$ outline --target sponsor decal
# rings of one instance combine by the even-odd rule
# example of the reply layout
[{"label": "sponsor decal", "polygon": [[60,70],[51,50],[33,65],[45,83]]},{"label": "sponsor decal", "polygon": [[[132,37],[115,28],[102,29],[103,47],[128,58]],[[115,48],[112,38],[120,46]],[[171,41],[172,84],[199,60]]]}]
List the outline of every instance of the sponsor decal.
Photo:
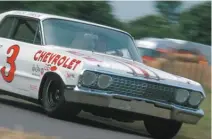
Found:
[{"label": "sponsor decal", "polygon": [[77,67],[81,62],[81,60],[76,59],[72,59],[66,56],[65,56],[58,54],[53,53],[40,50],[36,52],[34,56],[34,60],[53,65],[54,66],[49,69],[52,71],[58,70],[57,69],[57,67],[63,67],[69,69],[75,70]]},{"label": "sponsor decal", "polygon": [[50,69],[50,71],[56,71],[57,69],[57,67],[56,66],[52,66]]},{"label": "sponsor decal", "polygon": [[40,15],[42,14],[32,12],[22,11],[16,11],[17,14],[21,14],[26,15],[33,17],[38,18],[43,15]]},{"label": "sponsor decal", "polygon": [[37,64],[33,64],[32,69],[32,75],[37,76],[41,76],[42,75],[47,71],[53,71],[57,70],[57,67],[53,66],[52,66],[49,64],[47,64],[43,67],[41,67]]},{"label": "sponsor decal", "polygon": [[47,64],[44,66],[44,70],[41,70],[41,75],[45,74],[43,73],[47,71],[52,71],[50,70],[51,68],[51,64]]},{"label": "sponsor decal", "polygon": [[35,65],[35,63],[32,67],[32,75],[37,76],[39,76],[43,74],[44,72],[44,68],[42,68],[38,65]]},{"label": "sponsor decal", "polygon": [[75,75],[71,73],[67,72],[66,71],[66,75],[65,75],[67,79],[70,78],[75,78]]},{"label": "sponsor decal", "polygon": [[[17,88],[20,92],[20,90],[23,91],[29,91],[29,90],[22,88]],[[22,91],[21,93],[23,93]]]},{"label": "sponsor decal", "polygon": [[30,90],[35,91],[39,90],[37,89],[39,88],[35,85],[30,85]]}]

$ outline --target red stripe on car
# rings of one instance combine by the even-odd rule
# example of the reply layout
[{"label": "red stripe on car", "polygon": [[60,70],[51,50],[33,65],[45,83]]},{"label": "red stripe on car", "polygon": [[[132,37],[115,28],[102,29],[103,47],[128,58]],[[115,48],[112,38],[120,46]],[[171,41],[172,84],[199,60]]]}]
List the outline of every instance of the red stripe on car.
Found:
[{"label": "red stripe on car", "polygon": [[149,77],[150,76],[148,72],[145,70],[134,64],[130,63],[127,63],[141,71],[144,75],[145,77]]}]

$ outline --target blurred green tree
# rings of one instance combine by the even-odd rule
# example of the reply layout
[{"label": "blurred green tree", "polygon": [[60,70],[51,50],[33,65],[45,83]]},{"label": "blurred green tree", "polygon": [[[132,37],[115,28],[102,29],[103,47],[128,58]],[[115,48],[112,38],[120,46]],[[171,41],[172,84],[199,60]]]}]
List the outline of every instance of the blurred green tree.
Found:
[{"label": "blurred green tree", "polygon": [[115,17],[112,13],[112,8],[108,1],[54,1],[50,2],[46,1],[12,1],[14,2],[8,1],[1,1],[0,4],[0,12],[11,10],[25,10],[38,12],[42,12],[46,13],[59,15],[63,16],[76,18],[89,21],[98,23],[115,27],[123,29],[125,25],[117,19]]},{"label": "blurred green tree", "polygon": [[182,5],[182,2],[180,1],[156,1],[155,4],[155,6],[160,14],[166,18],[169,23],[176,23],[178,20],[180,14],[180,10]]},{"label": "blurred green tree", "polygon": [[205,44],[211,45],[211,1],[209,1],[195,6],[188,10],[183,12],[180,17],[180,29],[182,33],[186,36],[187,40],[198,42]]},{"label": "blurred green tree", "polygon": [[[113,9],[109,1],[51,1],[53,2],[45,1],[0,1],[0,12],[11,10],[24,10],[40,12],[59,15],[63,16],[76,18],[80,19],[94,22],[118,28],[125,30],[131,33],[136,39],[144,37],[155,37],[162,38],[166,37],[170,38],[183,39],[202,43],[211,45],[211,2],[205,2],[202,4],[197,5],[186,11],[180,13],[180,9],[182,5],[182,1],[159,1],[155,2],[155,6],[161,14],[159,15],[149,15],[144,17],[140,17],[127,23],[122,22],[117,19],[113,14]],[[169,24],[174,22],[177,22],[177,24]]]},{"label": "blurred green tree", "polygon": [[168,24],[168,23],[165,17],[158,15],[160,16],[155,15],[151,15],[149,16],[141,17],[134,20],[130,22],[129,23],[129,28],[132,27],[130,28],[132,29],[128,29],[131,34],[136,38],[134,39],[139,39],[143,37],[149,37],[166,38],[164,37],[173,38],[184,39],[183,35],[179,32],[179,25],[177,24]]},{"label": "blurred green tree", "polygon": [[10,1],[0,1],[0,13],[5,11],[12,10],[16,10],[24,8],[24,7],[20,1],[15,1],[11,3]]}]

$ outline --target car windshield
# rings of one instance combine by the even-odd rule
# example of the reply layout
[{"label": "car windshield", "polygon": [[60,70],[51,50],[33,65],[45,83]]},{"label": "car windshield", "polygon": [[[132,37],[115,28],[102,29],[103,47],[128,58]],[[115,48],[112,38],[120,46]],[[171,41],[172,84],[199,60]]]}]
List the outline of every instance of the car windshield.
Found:
[{"label": "car windshield", "polygon": [[43,21],[44,35],[45,41],[47,45],[54,45],[69,48],[79,49],[97,52],[104,53],[117,56],[135,60],[140,62],[138,53],[132,38],[127,34],[119,31],[98,26],[83,23],[72,21],[60,19],[47,19]]}]

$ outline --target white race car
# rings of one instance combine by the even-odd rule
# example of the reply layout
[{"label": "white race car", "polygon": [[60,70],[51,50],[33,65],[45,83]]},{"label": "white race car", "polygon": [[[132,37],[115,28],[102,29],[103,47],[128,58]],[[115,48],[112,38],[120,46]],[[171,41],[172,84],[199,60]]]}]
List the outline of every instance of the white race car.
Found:
[{"label": "white race car", "polygon": [[64,116],[76,116],[81,110],[86,111],[99,116],[111,118],[121,121],[130,122],[136,120],[144,120],[145,125],[147,130],[153,137],[162,139],[171,138],[177,134],[183,123],[195,124],[204,116],[204,112],[199,107],[205,96],[204,90],[200,84],[191,80],[161,71],[147,66],[142,63],[133,39],[129,33],[114,28],[84,21],[47,14],[23,11],[11,11],[0,14],[0,85],[1,93],[12,96],[23,98],[41,104],[48,115],[56,117]]}]

